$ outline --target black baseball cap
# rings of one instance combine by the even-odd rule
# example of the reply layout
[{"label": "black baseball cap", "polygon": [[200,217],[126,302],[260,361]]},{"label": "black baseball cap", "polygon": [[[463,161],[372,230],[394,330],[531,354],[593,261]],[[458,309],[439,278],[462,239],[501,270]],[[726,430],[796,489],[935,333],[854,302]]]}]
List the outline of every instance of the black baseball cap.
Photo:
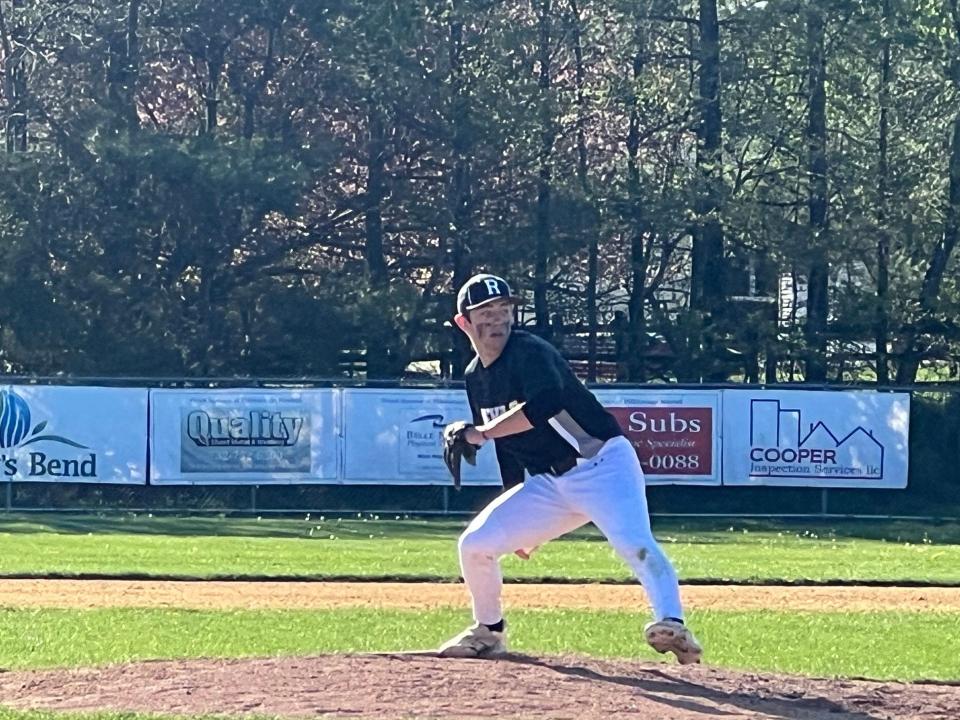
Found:
[{"label": "black baseball cap", "polygon": [[503,278],[490,274],[477,274],[465,282],[458,292],[457,301],[457,309],[460,314],[464,314],[469,311],[494,301],[502,299],[517,304],[521,304],[522,300],[512,294],[510,286]]}]

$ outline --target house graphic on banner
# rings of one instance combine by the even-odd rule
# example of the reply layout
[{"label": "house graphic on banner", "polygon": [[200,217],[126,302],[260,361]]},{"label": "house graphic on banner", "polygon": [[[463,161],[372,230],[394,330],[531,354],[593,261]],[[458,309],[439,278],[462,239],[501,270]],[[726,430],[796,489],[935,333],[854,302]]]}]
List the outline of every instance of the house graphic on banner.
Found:
[{"label": "house graphic on banner", "polygon": [[826,479],[846,478],[851,479],[883,479],[885,447],[874,436],[873,431],[860,425],[840,433],[820,419],[804,424],[803,411],[797,408],[784,408],[779,399],[752,399],[750,406],[750,453],[752,477],[772,477]]}]

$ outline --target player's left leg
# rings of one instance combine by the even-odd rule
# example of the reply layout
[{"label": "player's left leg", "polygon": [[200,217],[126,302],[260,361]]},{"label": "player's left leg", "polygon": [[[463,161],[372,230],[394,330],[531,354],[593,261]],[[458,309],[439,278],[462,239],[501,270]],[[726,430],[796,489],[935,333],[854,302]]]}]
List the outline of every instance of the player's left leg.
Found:
[{"label": "player's left leg", "polygon": [[[624,437],[609,440],[597,456],[563,477],[563,492],[570,502],[590,518],[639,579],[650,601],[656,620],[647,627],[647,639],[658,651],[671,650],[684,663],[699,661],[701,650],[692,635],[683,625],[683,609],[680,597],[678,580],[674,567],[653,536],[650,524],[642,470],[634,448]],[[665,636],[671,634],[667,643]]]}]

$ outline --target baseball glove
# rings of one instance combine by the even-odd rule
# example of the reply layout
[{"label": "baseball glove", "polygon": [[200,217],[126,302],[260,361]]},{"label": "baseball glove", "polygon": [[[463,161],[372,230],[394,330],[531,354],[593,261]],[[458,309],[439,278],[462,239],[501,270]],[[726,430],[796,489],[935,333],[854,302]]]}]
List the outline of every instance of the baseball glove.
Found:
[{"label": "baseball glove", "polygon": [[463,421],[457,421],[446,426],[443,431],[444,447],[443,455],[444,461],[452,476],[455,488],[459,489],[461,485],[461,459],[472,465],[476,465],[476,458],[479,447],[467,441],[465,436],[467,430],[474,426]]}]

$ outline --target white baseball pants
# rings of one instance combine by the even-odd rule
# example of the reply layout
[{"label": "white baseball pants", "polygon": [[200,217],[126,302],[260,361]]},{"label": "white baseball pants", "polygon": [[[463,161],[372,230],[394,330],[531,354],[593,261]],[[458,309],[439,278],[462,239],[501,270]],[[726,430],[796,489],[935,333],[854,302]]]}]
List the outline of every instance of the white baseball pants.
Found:
[{"label": "white baseball pants", "polygon": [[592,521],[633,571],[645,590],[657,620],[668,617],[683,618],[677,575],[672,565],[653,537],[650,525],[642,470],[634,448],[625,437],[608,440],[594,458],[583,460],[562,476],[535,475],[496,498],[473,519],[459,539],[459,551],[462,574],[472,598],[474,619],[483,624],[494,624],[503,617],[501,603],[502,577],[499,557],[519,549],[530,549]]}]

